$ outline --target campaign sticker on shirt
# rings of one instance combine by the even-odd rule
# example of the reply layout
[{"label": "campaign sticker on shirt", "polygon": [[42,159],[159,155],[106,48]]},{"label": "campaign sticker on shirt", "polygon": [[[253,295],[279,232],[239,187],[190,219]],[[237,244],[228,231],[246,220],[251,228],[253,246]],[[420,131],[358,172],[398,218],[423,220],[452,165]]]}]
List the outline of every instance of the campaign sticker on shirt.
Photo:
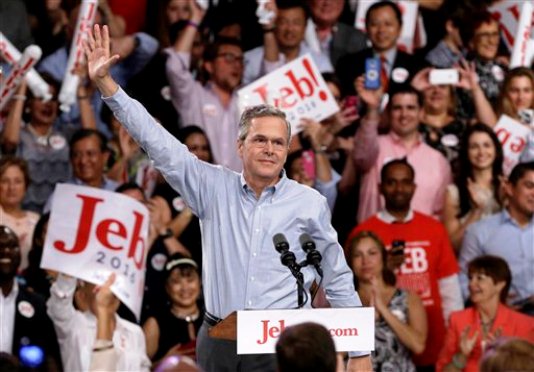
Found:
[{"label": "campaign sticker on shirt", "polygon": [[160,92],[161,95],[164,100],[169,101],[171,100],[171,93],[170,86],[167,85],[162,88]]},{"label": "campaign sticker on shirt", "polygon": [[205,104],[202,109],[203,113],[206,115],[214,117],[217,115],[217,109],[215,105],[211,104]]},{"label": "campaign sticker on shirt", "polygon": [[408,79],[409,73],[407,69],[400,67],[396,67],[398,68],[393,69],[392,74],[392,80],[397,83],[403,83]]},{"label": "campaign sticker on shirt", "polygon": [[162,271],[166,262],[167,258],[164,254],[160,253],[158,253],[154,255],[151,260],[151,265],[154,270],[158,271]]},{"label": "campaign sticker on shirt", "polygon": [[173,207],[176,211],[181,212],[186,208],[186,206],[185,202],[182,197],[178,196],[174,198],[172,202]]},{"label": "campaign sticker on shirt", "polygon": [[459,139],[456,135],[452,134],[445,134],[447,135],[443,135],[441,139],[441,143],[445,146],[450,147],[454,147],[458,145],[459,143]]},{"label": "campaign sticker on shirt", "polygon": [[51,147],[55,150],[59,150],[63,149],[66,145],[67,144],[66,139],[62,136],[58,134],[54,134],[49,137],[48,141],[50,146]]},{"label": "campaign sticker on shirt", "polygon": [[398,309],[392,309],[391,312],[393,315],[403,323],[406,323],[407,321],[405,313],[402,310]]},{"label": "campaign sticker on shirt", "polygon": [[504,73],[503,69],[499,66],[498,65],[494,65],[491,69],[493,75],[498,82],[500,82],[504,80]]},{"label": "campaign sticker on shirt", "polygon": [[32,318],[35,312],[33,305],[26,301],[20,301],[18,305],[18,310],[20,314],[27,318]]}]

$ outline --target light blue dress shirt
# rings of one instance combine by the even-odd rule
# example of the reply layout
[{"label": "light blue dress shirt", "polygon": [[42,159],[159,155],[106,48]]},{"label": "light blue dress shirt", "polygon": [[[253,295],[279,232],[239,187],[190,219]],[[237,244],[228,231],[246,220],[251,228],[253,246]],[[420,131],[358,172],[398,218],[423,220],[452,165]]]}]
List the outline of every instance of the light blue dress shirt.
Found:
[{"label": "light blue dress shirt", "polygon": [[469,226],[464,237],[460,257],[461,274],[460,278],[463,295],[465,299],[469,296],[467,272],[467,264],[475,258],[481,255],[494,255],[503,258],[509,265],[512,275],[510,294],[518,296],[513,301],[527,298],[534,295],[534,216],[526,227],[520,227],[511,217],[507,210],[488,217]]},{"label": "light blue dress shirt", "polygon": [[[278,233],[284,233],[299,263],[305,259],[305,254],[299,244],[299,236],[303,233],[309,233],[323,257],[324,284],[327,300],[335,307],[354,307],[362,305],[353,285],[353,275],[346,263],[341,246],[337,243],[337,234],[330,223],[331,215],[325,198],[316,191],[287,178],[284,173],[277,185],[265,189],[258,199],[247,185],[242,174],[200,161],[181,143],[161,127],[138,102],[128,97],[121,88],[113,96],[104,99],[119,120],[146,151],[172,187],[182,195],[188,205],[201,220],[203,255],[203,282],[206,307],[209,312],[220,318],[224,318],[235,310],[252,309],[289,309],[297,307],[297,289],[295,281],[288,269],[280,264],[280,256],[274,248],[272,237]],[[302,269],[308,294],[312,282],[319,279],[311,266]],[[312,307],[309,300],[305,307]]]}]

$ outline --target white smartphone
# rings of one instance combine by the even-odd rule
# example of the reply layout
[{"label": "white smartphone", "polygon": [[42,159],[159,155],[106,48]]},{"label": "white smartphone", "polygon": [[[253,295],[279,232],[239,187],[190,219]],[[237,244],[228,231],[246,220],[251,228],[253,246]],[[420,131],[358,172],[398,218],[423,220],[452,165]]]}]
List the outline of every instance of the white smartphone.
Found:
[{"label": "white smartphone", "polygon": [[429,82],[433,85],[453,85],[459,83],[459,75],[458,70],[454,69],[434,69],[430,71],[429,78]]}]

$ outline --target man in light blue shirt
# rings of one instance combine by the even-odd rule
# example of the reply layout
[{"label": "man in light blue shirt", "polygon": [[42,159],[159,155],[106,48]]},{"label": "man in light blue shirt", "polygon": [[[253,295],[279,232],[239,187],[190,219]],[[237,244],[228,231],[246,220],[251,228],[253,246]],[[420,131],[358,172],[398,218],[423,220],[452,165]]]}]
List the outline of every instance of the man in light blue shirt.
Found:
[{"label": "man in light blue shirt", "polygon": [[[243,173],[237,173],[221,166],[215,166],[198,160],[187,148],[159,125],[138,102],[128,97],[109,74],[110,66],[117,60],[117,56],[110,57],[108,32],[105,26],[101,35],[99,26],[95,26],[94,37],[90,36],[87,51],[89,75],[118,119],[145,150],[166,179],[182,196],[188,205],[200,219],[203,245],[203,279],[205,300],[208,316],[198,335],[197,354],[200,365],[204,371],[232,370],[259,371],[275,370],[273,355],[235,356],[236,343],[207,336],[207,328],[236,310],[253,309],[289,309],[298,307],[295,281],[288,269],[280,264],[279,255],[273,247],[272,238],[276,233],[284,233],[299,262],[306,257],[302,249],[296,249],[301,233],[309,233],[323,257],[324,285],[327,298],[334,307],[353,307],[362,305],[353,285],[353,276],[347,265],[335,231],[330,223],[330,212],[325,199],[314,190],[288,179],[282,169],[288,153],[290,126],[282,112],[270,106],[258,106],[245,111],[239,124],[237,151],[243,163]],[[352,352],[349,366],[355,370],[371,370],[369,352]],[[308,293],[312,282],[319,279],[312,267],[302,269],[305,287]],[[305,307],[312,307],[309,301]]]},{"label": "man in light blue shirt", "polygon": [[480,221],[472,225],[467,229],[460,254],[460,264],[462,272],[460,279],[464,298],[468,298],[467,264],[473,259],[481,255],[494,255],[504,258],[507,262],[512,273],[512,281],[510,291],[510,302],[525,306],[534,305],[534,162],[520,163],[514,167],[505,186],[506,194],[508,198],[508,207],[501,212]]}]

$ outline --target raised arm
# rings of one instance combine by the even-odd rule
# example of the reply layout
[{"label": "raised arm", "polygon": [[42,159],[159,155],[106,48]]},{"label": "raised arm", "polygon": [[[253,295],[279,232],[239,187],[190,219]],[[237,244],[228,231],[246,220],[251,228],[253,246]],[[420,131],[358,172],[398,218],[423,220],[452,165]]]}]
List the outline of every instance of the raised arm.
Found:
[{"label": "raised arm", "polygon": [[490,103],[486,97],[481,87],[480,87],[474,63],[469,63],[465,60],[461,62],[461,67],[459,68],[460,74],[460,78],[459,87],[469,91],[471,91],[475,108],[477,120],[493,128],[497,122],[497,116]]},{"label": "raised arm", "polygon": [[191,53],[192,48],[197,31],[198,27],[202,21],[206,12],[198,6],[194,0],[187,0],[191,13],[191,17],[188,22],[188,26],[184,29],[180,35],[176,40],[173,46],[175,51],[180,52]]},{"label": "raised arm", "polygon": [[119,87],[118,85],[112,77],[110,71],[111,66],[117,62],[119,58],[118,54],[110,56],[110,40],[108,27],[104,25],[101,30],[99,25],[95,23],[93,33],[88,32],[88,40],[85,47],[89,77],[93,82],[104,97],[110,97],[118,91]]},{"label": "raised arm", "polygon": [[23,81],[11,99],[13,102],[5,123],[1,138],[1,146],[3,154],[10,154],[15,153],[20,141],[20,131],[22,123],[22,117],[26,96],[27,86],[25,81]]},{"label": "raised arm", "polygon": [[369,90],[364,87],[364,77],[362,76],[356,79],[355,85],[358,95],[366,105],[367,109],[365,116],[362,119],[354,138],[353,158],[355,166],[362,171],[366,171],[372,167],[376,160],[379,154],[378,135],[378,127],[380,120],[380,105],[382,98],[382,90]]}]

